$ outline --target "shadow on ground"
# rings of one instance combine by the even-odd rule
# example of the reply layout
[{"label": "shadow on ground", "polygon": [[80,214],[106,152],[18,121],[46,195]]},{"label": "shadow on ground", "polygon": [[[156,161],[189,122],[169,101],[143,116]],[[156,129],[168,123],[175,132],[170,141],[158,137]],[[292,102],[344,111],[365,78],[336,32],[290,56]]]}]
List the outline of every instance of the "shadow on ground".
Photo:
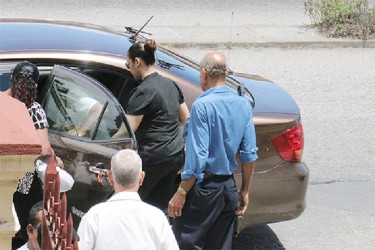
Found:
[{"label": "shadow on ground", "polygon": [[239,250],[244,249],[286,249],[279,240],[277,236],[271,228],[267,225],[258,225],[260,226],[248,227],[242,230],[238,236],[234,239],[233,244],[233,249]]}]

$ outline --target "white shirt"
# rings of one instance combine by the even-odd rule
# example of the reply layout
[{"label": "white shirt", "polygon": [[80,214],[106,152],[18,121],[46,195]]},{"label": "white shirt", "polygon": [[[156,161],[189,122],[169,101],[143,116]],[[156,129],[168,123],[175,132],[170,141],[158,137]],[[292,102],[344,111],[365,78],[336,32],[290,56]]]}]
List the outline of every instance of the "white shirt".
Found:
[{"label": "white shirt", "polygon": [[100,103],[94,99],[93,99],[89,97],[81,97],[77,103],[77,107],[76,108],[77,112],[82,113],[80,114],[89,113],[91,109],[95,104]]},{"label": "white shirt", "polygon": [[17,249],[18,250],[29,250],[28,246],[28,242],[27,241],[24,245]]},{"label": "white shirt", "polygon": [[111,197],[107,202],[98,204],[94,206],[86,213],[82,219],[78,229],[79,239],[79,250],[94,249],[103,249],[107,250],[126,249],[179,249],[174,235],[164,213],[159,209],[141,201],[137,192],[120,192]]}]

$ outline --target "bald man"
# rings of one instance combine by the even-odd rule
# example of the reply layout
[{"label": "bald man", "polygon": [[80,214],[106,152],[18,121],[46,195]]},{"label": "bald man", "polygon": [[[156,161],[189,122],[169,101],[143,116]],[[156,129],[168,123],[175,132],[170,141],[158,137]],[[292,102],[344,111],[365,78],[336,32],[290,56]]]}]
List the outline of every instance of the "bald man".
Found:
[{"label": "bald man", "polygon": [[[249,200],[248,195],[257,155],[257,151],[254,125],[252,117],[252,107],[247,99],[239,95],[236,91],[225,84],[227,73],[226,57],[221,53],[215,52],[203,57],[200,66],[200,82],[203,92],[193,104],[190,119],[185,127],[186,156],[184,169],[181,175],[181,183],[177,191],[170,201],[168,211],[173,220],[173,229],[180,249],[231,249],[236,215],[243,215],[247,208]],[[241,164],[242,176],[242,186],[238,193],[233,174],[237,166],[236,157],[238,151]]]}]

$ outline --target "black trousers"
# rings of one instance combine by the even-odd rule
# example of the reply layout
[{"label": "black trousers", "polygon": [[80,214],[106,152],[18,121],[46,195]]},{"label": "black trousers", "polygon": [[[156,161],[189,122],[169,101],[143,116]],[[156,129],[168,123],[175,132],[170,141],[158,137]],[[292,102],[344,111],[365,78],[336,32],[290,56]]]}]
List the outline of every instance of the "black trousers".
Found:
[{"label": "black trousers", "polygon": [[38,202],[43,200],[43,188],[37,174],[35,174],[28,194],[23,194],[19,192],[14,192],[13,197],[13,201],[15,209],[19,222],[21,228],[20,228],[19,232],[22,237],[17,239],[12,240],[12,249],[16,249],[20,247],[27,242],[28,238],[26,229],[28,222],[29,213],[33,205],[34,205]]},{"label": "black trousers", "polygon": [[236,185],[233,176],[213,176],[204,180],[200,183],[195,184],[187,196],[185,205],[182,211],[182,216],[173,220],[173,231],[180,248],[183,249],[231,249],[236,217],[235,212],[238,206],[238,195]]},{"label": "black trousers", "polygon": [[143,183],[138,192],[142,200],[147,203],[157,207],[166,212],[168,207],[168,203],[176,190],[176,181],[178,181],[177,176],[177,171],[183,166],[184,162],[184,156],[183,152],[181,152],[160,164],[154,164],[150,161],[146,162],[143,162],[142,167],[145,174],[145,178]]}]

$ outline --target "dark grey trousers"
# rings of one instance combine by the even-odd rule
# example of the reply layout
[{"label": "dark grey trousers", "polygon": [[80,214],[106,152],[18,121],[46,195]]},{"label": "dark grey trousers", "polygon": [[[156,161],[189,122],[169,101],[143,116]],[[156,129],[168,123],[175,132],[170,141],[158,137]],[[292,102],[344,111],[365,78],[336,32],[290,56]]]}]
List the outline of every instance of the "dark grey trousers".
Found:
[{"label": "dark grey trousers", "polygon": [[185,205],[182,212],[182,216],[173,220],[173,230],[180,248],[183,249],[231,249],[236,216],[235,212],[238,206],[238,195],[236,185],[233,176],[211,176],[210,178],[204,179],[201,183],[195,184],[191,191],[189,191]]},{"label": "dark grey trousers", "polygon": [[177,171],[183,166],[184,162],[184,156],[183,151],[169,159],[165,162],[157,165],[150,162],[144,162],[142,167],[145,172],[145,178],[143,183],[138,192],[142,200],[147,203],[157,207],[166,212],[168,207],[168,202],[172,197],[177,188],[176,183],[177,179]]}]

